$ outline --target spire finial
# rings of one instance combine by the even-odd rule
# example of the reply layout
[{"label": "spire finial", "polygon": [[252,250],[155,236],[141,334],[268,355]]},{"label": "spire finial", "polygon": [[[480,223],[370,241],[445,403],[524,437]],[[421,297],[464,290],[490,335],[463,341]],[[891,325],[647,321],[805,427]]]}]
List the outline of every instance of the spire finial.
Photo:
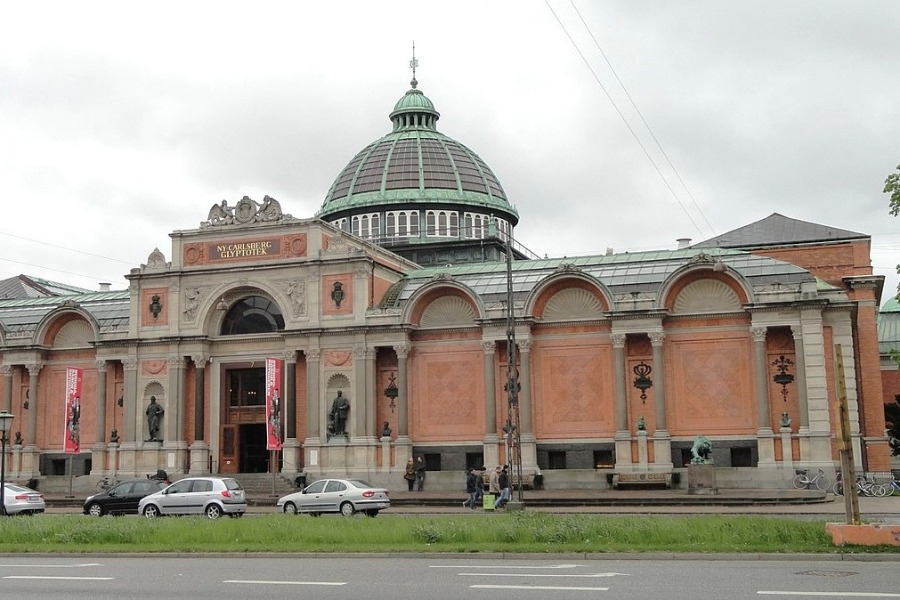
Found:
[{"label": "spire finial", "polygon": [[412,58],[409,63],[409,67],[411,68],[413,76],[411,82],[411,86],[414,90],[417,86],[417,82],[415,72],[418,65],[418,61],[415,57],[415,44],[413,40],[412,51]]}]

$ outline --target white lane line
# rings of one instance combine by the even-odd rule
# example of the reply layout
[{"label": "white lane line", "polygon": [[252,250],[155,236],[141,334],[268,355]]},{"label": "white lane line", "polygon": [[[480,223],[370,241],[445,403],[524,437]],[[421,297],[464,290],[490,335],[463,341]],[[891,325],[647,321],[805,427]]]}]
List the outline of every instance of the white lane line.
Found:
[{"label": "white lane line", "polygon": [[519,590],[535,590],[558,591],[608,591],[609,587],[576,587],[554,586],[522,586],[482,585],[471,585],[470,589],[496,589]]},{"label": "white lane line", "polygon": [[82,564],[61,564],[57,565],[51,564],[0,564],[0,568],[74,568],[89,567],[102,566],[102,563],[86,563]]},{"label": "white lane line", "polygon": [[458,575],[465,576],[490,577],[516,577],[520,578],[533,577],[550,578],[554,577],[577,578],[593,578],[612,577],[618,575],[628,575],[620,573],[605,573],[583,574],[557,574],[553,573],[549,574],[515,573],[485,573],[458,573]]},{"label": "white lane line", "polygon": [[116,579],[113,577],[82,577],[72,576],[68,577],[64,576],[18,576],[12,575],[10,576],[4,576],[3,579],[12,579],[35,580],[63,580],[96,581],[106,581]]},{"label": "white lane line", "polygon": [[267,580],[224,580],[223,583],[262,585],[303,585],[326,586],[342,586],[347,584],[347,582],[326,582],[304,581],[289,581]]},{"label": "white lane line", "polygon": [[429,565],[430,568],[455,568],[476,569],[542,569],[568,569],[581,567],[583,565],[569,564],[560,564],[562,565],[539,566],[502,565]]},{"label": "white lane line", "polygon": [[804,591],[757,591],[758,595],[795,596],[831,597],[850,598],[900,598],[900,594],[896,593],[864,592],[826,592]]}]

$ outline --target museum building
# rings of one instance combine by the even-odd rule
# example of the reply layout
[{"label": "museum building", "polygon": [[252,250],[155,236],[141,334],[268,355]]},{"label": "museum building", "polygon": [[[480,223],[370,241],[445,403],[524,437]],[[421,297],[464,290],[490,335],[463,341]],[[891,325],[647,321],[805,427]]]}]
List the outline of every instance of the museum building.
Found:
[{"label": "museum building", "polygon": [[[146,263],[130,270],[127,291],[88,291],[21,276],[0,283],[0,351],[3,407],[17,416],[6,465],[15,479],[63,476],[71,464],[75,476],[96,479],[110,473],[141,476],[161,468],[173,476],[208,473],[354,476],[393,487],[400,487],[407,458],[424,456],[431,488],[457,489],[465,467],[506,464],[513,446],[524,474],[543,470],[546,484],[560,488],[608,485],[616,476],[643,474],[677,486],[698,435],[710,439],[718,483],[727,487],[783,487],[798,467],[835,470],[841,436],[839,400],[846,399],[857,468],[888,472],[891,466],[883,406],[900,393],[896,372],[879,352],[877,317],[884,278],[871,272],[871,236],[774,215],[710,240],[669,250],[541,259],[513,240],[519,215],[488,165],[469,148],[436,130],[439,114],[414,81],[394,107],[391,132],[365,147],[340,171],[315,218],[293,218],[272,197],[214,204],[198,227],[173,231],[168,253],[153,249]],[[283,446],[277,453],[267,449],[265,362],[271,357],[283,361]],[[67,370],[83,369],[78,453],[65,452]],[[336,431],[329,411],[339,393],[350,402],[344,431]],[[150,399],[162,406],[158,433],[147,430]],[[515,420],[507,404],[515,397]]]}]

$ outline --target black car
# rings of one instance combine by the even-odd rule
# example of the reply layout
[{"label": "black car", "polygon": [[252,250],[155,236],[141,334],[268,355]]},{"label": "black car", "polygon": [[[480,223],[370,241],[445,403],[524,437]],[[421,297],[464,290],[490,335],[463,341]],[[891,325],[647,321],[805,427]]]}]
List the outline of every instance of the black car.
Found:
[{"label": "black car", "polygon": [[105,514],[138,514],[138,505],[141,499],[166,487],[168,482],[149,478],[122,482],[109,489],[89,497],[85,501],[83,505],[84,514],[94,516],[101,516]]}]

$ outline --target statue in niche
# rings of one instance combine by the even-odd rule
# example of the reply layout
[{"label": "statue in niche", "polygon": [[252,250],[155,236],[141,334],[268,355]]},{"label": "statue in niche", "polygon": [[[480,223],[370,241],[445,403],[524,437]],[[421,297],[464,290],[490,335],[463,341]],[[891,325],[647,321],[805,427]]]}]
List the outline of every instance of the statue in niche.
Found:
[{"label": "statue in niche", "polygon": [[159,404],[158,404],[155,396],[151,396],[149,404],[145,412],[147,419],[149,435],[149,441],[160,441],[158,438],[161,418],[164,413],[163,407]]},{"label": "statue in niche", "polygon": [[347,398],[343,396],[342,391],[338,390],[336,398],[333,401],[330,413],[331,423],[329,426],[330,433],[335,436],[340,435],[346,435],[346,423],[350,408],[350,404]]},{"label": "statue in niche", "polygon": [[382,428],[381,436],[384,437],[390,437],[392,433],[392,429],[390,428],[389,423],[388,421],[384,421],[383,430]]}]

